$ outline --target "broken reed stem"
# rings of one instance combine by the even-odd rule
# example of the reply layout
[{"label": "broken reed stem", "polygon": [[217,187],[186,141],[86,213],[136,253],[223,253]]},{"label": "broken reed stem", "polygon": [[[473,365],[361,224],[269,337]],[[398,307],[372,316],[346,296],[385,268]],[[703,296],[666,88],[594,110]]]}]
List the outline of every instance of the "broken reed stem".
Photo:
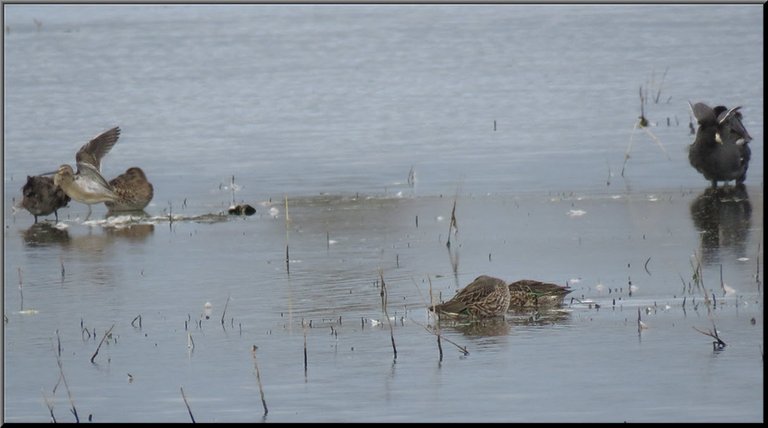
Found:
[{"label": "broken reed stem", "polygon": [[693,256],[696,263],[695,265],[691,262],[693,273],[692,277],[693,281],[702,292],[704,294],[705,304],[709,306],[710,302],[705,288],[703,282],[703,277],[701,263],[698,256],[697,252],[694,252]]},{"label": "broken reed stem", "polygon": [[223,311],[221,319],[221,323],[224,328],[224,321],[226,312],[231,295],[228,295]]},{"label": "broken reed stem", "polygon": [[304,341],[304,347],[303,351],[304,361],[304,371],[305,379],[307,378],[308,366],[307,340],[307,327],[303,319],[302,318],[302,322]]},{"label": "broken reed stem", "polygon": [[721,289],[723,292],[723,296],[727,295],[726,294],[725,286],[723,278],[723,266],[721,263],[719,267],[720,275],[720,283]]},{"label": "broken reed stem", "polygon": [[60,378],[64,385],[66,390],[71,407],[70,411],[71,411],[74,416],[77,423],[80,423],[79,419],[72,395],[67,382],[63,371],[63,367],[61,359],[59,355],[56,356],[58,366],[60,371]]},{"label": "broken reed stem", "polygon": [[41,387],[41,393],[43,397],[45,403],[49,411],[51,417],[51,421],[52,423],[56,423],[57,422],[54,414],[53,405],[49,400],[45,393],[43,389]]},{"label": "broken reed stem", "polygon": [[390,330],[391,343],[393,348],[394,360],[396,360],[397,356],[397,351],[395,342],[394,338],[393,327],[390,319],[387,312],[387,294],[385,282],[383,276],[383,272],[380,268],[379,273],[381,282],[382,292],[381,291],[383,311],[388,323]]},{"label": "broken reed stem", "polygon": [[195,423],[196,422],[192,413],[191,409],[189,405],[186,397],[183,390],[183,387],[180,387],[181,394],[185,405],[187,409],[192,422],[193,423]]},{"label": "broken reed stem", "polygon": [[[435,329],[437,338],[437,342],[439,353],[439,362],[442,362],[443,358],[443,353],[441,341],[440,329],[439,320],[437,320],[437,316],[434,312],[433,314],[436,320],[435,325]],[[430,308],[434,306],[434,302],[433,298],[432,289],[431,277],[428,276],[429,288],[430,304]]]},{"label": "broken reed stem", "polygon": [[111,332],[115,325],[113,322],[113,325],[106,331],[99,344],[96,350],[90,360],[91,363],[94,363],[94,358],[98,355],[100,348],[108,336]]},{"label": "broken reed stem", "polygon": [[458,348],[465,356],[470,354],[466,347],[459,345],[451,340],[435,332],[435,331],[413,319],[409,320],[425,329],[428,332],[432,334],[437,336],[439,335],[442,339]]},{"label": "broken reed stem", "polygon": [[231,187],[232,201],[232,205],[236,205],[235,198],[235,177],[236,176],[232,175],[231,180],[231,184],[230,189]]},{"label": "broken reed stem", "polygon": [[[625,152],[624,160],[621,172],[621,176],[624,177],[625,168],[628,160],[630,158],[630,154],[633,143],[633,139],[634,135],[635,132],[638,127],[638,123],[636,122],[633,128],[630,136],[630,140],[627,148]],[[641,110],[642,108],[642,102],[641,104]]]},{"label": "broken reed stem", "polygon": [[138,319],[138,327],[141,328],[142,326],[142,318],[140,314],[139,314],[131,321],[131,325],[134,327],[136,327],[135,323]]},{"label": "broken reed stem", "polygon": [[449,249],[451,245],[450,242],[451,236],[451,232],[455,230],[457,232],[459,231],[458,230],[455,213],[456,209],[457,199],[458,195],[458,191],[457,194],[455,198],[454,198],[449,227],[447,242],[446,244]]},{"label": "broken reed stem", "polygon": [[169,220],[169,227],[171,231],[172,229],[173,220],[172,213],[172,201],[168,201],[169,207],[169,212],[168,216]]},{"label": "broken reed stem", "polygon": [[[438,348],[439,352],[439,361],[442,362],[443,354],[441,340],[443,338],[440,332],[439,321],[436,314],[428,310],[434,306],[431,277],[428,276],[430,302],[427,310],[435,317],[435,331],[431,330],[427,327],[413,320],[412,321],[421,326],[426,330],[437,337]],[[469,353],[466,348],[455,343],[446,338],[444,339],[458,348],[467,356]],[[420,290],[417,283],[412,280],[413,283],[416,288],[423,303],[426,303]]]},{"label": "broken reed stem", "polygon": [[698,329],[694,326],[692,326],[695,330],[705,335],[717,339],[713,343],[713,347],[715,350],[719,349],[723,349],[727,346],[725,342],[721,339],[717,333],[717,329],[713,320],[713,329],[706,332]]},{"label": "broken reed stem", "polygon": [[262,403],[264,410],[263,416],[266,417],[268,413],[267,405],[264,397],[264,393],[259,370],[256,358],[256,350],[258,349],[256,345],[252,345],[252,356],[254,361],[254,365],[258,384]]},{"label": "broken reed stem", "polygon": [[24,311],[23,298],[23,288],[22,275],[22,271],[20,267],[18,267],[19,284],[20,300],[20,311]]},{"label": "broken reed stem", "polygon": [[289,254],[289,239],[290,221],[288,207],[288,198],[289,197],[285,196],[285,215],[286,237],[286,271],[289,276],[290,270],[289,263],[290,259]]},{"label": "broken reed stem", "polygon": [[758,245],[756,257],[756,274],[755,276],[756,282],[758,286],[758,290],[759,292],[760,281],[759,279],[760,265],[759,261],[760,257],[760,243],[759,241]]}]

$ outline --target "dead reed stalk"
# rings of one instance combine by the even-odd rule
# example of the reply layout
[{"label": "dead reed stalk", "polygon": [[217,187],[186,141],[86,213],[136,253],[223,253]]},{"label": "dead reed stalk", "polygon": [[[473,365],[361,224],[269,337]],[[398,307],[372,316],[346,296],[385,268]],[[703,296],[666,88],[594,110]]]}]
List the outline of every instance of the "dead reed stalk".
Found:
[{"label": "dead reed stalk", "polygon": [[390,330],[391,343],[393,348],[394,360],[396,360],[397,356],[397,351],[393,331],[393,327],[390,319],[387,312],[387,292],[385,282],[383,276],[383,271],[379,268],[379,274],[381,282],[381,290],[382,303],[383,311],[388,323]]},{"label": "dead reed stalk", "polygon": [[[77,423],[79,423],[79,417],[75,406],[74,401],[63,371],[63,365],[60,357],[57,353],[56,358],[60,373],[60,379],[63,383],[71,406],[70,411],[74,416]],[[54,386],[54,391],[56,389]]]},{"label": "dead reed stalk", "polygon": [[[442,361],[443,354],[442,350],[441,339],[446,341],[451,344],[457,347],[464,355],[470,354],[466,347],[464,347],[442,336],[440,331],[439,324],[439,320],[436,319],[435,325],[436,325],[434,330],[429,328],[418,322],[413,319],[410,320],[420,326],[433,335],[437,336],[438,346],[440,361]],[[432,278],[428,277],[429,283],[429,287],[430,303],[428,307],[433,307],[434,304],[431,279]],[[412,280],[413,283],[419,293],[422,302],[426,304],[422,294],[416,282]]]},{"label": "dead reed stalk", "polygon": [[185,405],[187,409],[192,422],[192,423],[196,423],[195,419],[192,413],[191,409],[189,405],[186,397],[183,390],[183,387],[180,387],[181,394]]},{"label": "dead reed stalk", "polygon": [[456,197],[454,198],[449,227],[448,236],[446,244],[449,249],[451,246],[451,233],[458,233],[458,228],[455,214],[458,194],[458,191]]},{"label": "dead reed stalk", "polygon": [[259,370],[256,357],[256,352],[258,348],[255,344],[252,347],[252,355],[254,362],[255,371],[259,388],[261,400],[263,406],[264,412],[263,417],[266,417],[268,413],[268,410],[264,395],[264,393]]},{"label": "dead reed stalk", "polygon": [[23,299],[24,301],[23,294],[22,270],[18,266],[19,285],[20,299],[20,311],[24,311]]},{"label": "dead reed stalk", "polygon": [[[228,295],[223,311],[221,319],[221,324],[224,329],[225,327],[224,321],[226,312],[231,295]],[[233,178],[234,180],[234,175]]]},{"label": "dead reed stalk", "polygon": [[285,215],[286,237],[286,271],[289,276],[290,274],[290,269],[289,265],[290,261],[289,252],[289,240],[290,220],[288,208],[288,198],[289,197],[285,196]]},{"label": "dead reed stalk", "polygon": [[694,326],[693,327],[695,330],[707,336],[709,336],[715,339],[713,343],[713,350],[721,350],[726,347],[726,343],[719,337],[714,321],[713,322],[713,330],[704,331],[700,330]]},{"label": "dead reed stalk", "polygon": [[115,325],[114,322],[113,324],[105,333],[90,360],[91,363],[94,363],[94,358],[98,355],[100,348],[105,341],[108,336],[111,332]]}]

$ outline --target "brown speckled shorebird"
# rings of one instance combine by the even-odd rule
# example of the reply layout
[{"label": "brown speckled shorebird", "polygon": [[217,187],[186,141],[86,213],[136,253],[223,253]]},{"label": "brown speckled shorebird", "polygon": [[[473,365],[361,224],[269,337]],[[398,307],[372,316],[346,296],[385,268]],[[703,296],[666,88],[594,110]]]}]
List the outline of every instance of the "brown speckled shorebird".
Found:
[{"label": "brown speckled shorebird", "polygon": [[453,317],[483,318],[502,317],[507,312],[510,302],[509,289],[505,280],[483,275],[478,277],[471,283],[461,290],[452,298],[448,301],[434,306],[429,309],[442,316]]},{"label": "brown speckled shorebird", "polygon": [[38,216],[46,216],[54,213],[57,223],[58,221],[57,209],[67,206],[70,198],[59,186],[55,185],[52,178],[44,176],[27,176],[27,181],[22,189],[23,198],[21,202],[21,206],[33,215],[36,224],[38,220]]},{"label": "brown speckled shorebird", "polygon": [[76,154],[77,174],[70,165],[66,164],[61,165],[54,175],[54,183],[62,188],[65,193],[74,200],[88,205],[89,211],[87,215],[91,215],[91,205],[103,202],[119,200],[119,196],[114,192],[111,186],[101,174],[100,169],[101,160],[111,149],[116,143],[120,134],[120,127],[114,127],[100,134],[81,147]]},{"label": "brown speckled shorebird", "polygon": [[131,167],[126,170],[126,172],[109,181],[109,185],[117,196],[117,199],[112,201],[104,201],[110,212],[123,211],[141,211],[149,204],[153,197],[153,186],[148,180],[142,169],[138,167]]},{"label": "brown speckled shorebird", "polygon": [[533,280],[523,279],[509,284],[510,298],[509,310],[529,308],[553,308],[561,305],[566,295],[573,291],[571,288],[560,286],[556,284],[549,283]]}]

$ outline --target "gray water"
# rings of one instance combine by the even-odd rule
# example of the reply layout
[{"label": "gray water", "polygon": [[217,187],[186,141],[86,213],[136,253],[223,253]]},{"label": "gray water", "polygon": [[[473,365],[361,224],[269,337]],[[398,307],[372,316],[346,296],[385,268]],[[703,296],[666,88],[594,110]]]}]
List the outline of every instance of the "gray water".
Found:
[{"label": "gray water", "polygon": [[[57,421],[75,421],[62,372],[80,419],[104,422],[191,421],[180,388],[196,421],[763,421],[763,26],[761,5],[578,5],[235,5],[221,6],[5,5],[4,61],[4,421],[51,421],[47,398]],[[107,217],[102,205],[86,220],[87,207],[74,201],[42,225],[15,206],[26,178],[74,161],[74,153],[87,139],[116,124],[123,130],[119,141],[102,163],[108,179],[135,165],[143,167],[156,192],[145,217]],[[560,312],[515,314],[494,325],[441,325],[442,361],[435,336],[424,328],[436,325],[425,309],[431,289],[435,299],[446,299],[480,274],[568,283],[575,289]],[[691,141],[688,101],[743,107],[744,124],[754,139],[745,195],[707,203],[708,182],[688,164],[686,148]],[[234,201],[254,205],[257,215],[244,217],[222,215]],[[653,126],[637,130],[641,86],[649,93],[644,113]],[[728,346],[716,351],[704,332],[714,327]],[[703,291],[692,278],[696,263],[702,265]],[[392,331],[382,306],[383,277]],[[458,234],[448,227],[455,201]],[[255,364],[258,368],[268,415],[264,414]]]}]

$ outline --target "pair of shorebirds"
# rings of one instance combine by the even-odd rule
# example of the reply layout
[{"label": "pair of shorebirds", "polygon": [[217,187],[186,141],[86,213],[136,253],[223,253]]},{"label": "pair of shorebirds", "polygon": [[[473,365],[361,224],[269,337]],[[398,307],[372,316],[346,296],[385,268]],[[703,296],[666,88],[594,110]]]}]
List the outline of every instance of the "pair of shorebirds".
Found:
[{"label": "pair of shorebirds", "polygon": [[58,170],[36,176],[28,176],[26,184],[22,187],[23,197],[21,206],[29,211],[35,218],[36,224],[38,216],[46,216],[53,213],[58,222],[58,209],[66,206],[71,199],[88,205],[90,216],[92,204],[104,203],[110,212],[141,211],[148,205],[152,198],[154,189],[141,168],[137,167],[128,168],[126,172],[116,177],[108,182],[101,174],[101,160],[117,142],[121,132],[119,127],[114,127],[98,135],[81,147],[76,154],[77,173],[68,163],[61,165]]},{"label": "pair of shorebirds", "polygon": [[751,155],[751,150],[748,144],[752,138],[743,126],[740,106],[730,109],[721,105],[711,108],[703,103],[690,104],[691,110],[698,123],[694,141],[689,147],[689,163],[710,182],[713,188],[717,187],[718,181],[726,182],[735,180],[736,184],[741,184],[745,181]]},{"label": "pair of shorebirds", "polygon": [[534,280],[526,279],[508,283],[501,279],[485,275],[481,275],[464,288],[458,291],[456,295],[446,302],[428,308],[442,317],[451,318],[459,318],[478,319],[502,317],[510,310],[523,309],[540,309],[555,308],[561,305],[566,295],[573,291],[571,288]]}]

